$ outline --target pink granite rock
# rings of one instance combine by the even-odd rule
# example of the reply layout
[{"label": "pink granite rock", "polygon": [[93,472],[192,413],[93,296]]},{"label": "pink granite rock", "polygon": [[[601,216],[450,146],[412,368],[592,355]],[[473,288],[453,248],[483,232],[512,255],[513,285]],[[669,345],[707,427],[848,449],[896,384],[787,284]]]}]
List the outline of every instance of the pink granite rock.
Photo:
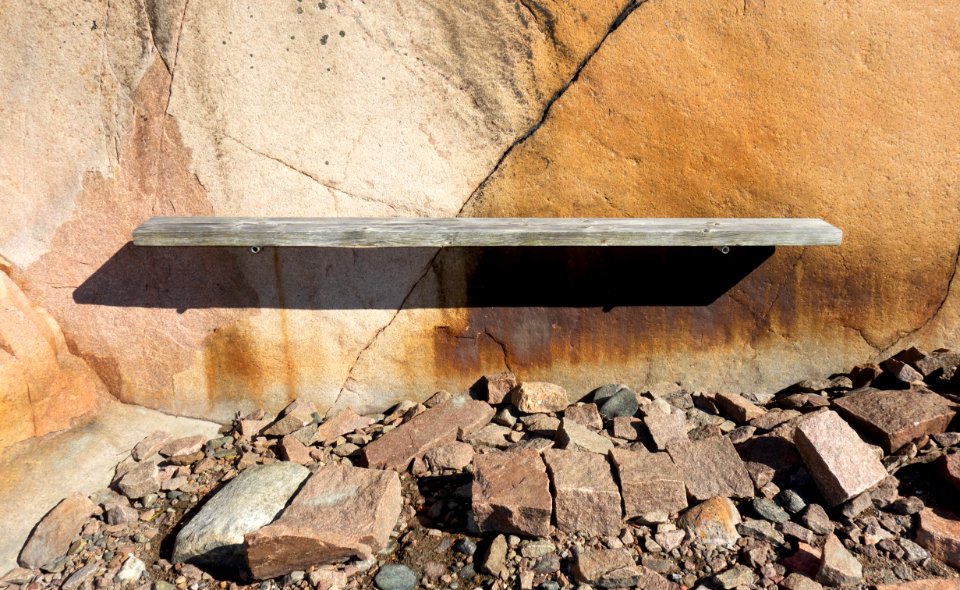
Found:
[{"label": "pink granite rock", "polygon": [[723,413],[739,424],[744,424],[765,414],[766,410],[754,404],[739,394],[735,393],[717,393],[714,399],[716,403]]},{"label": "pink granite rock", "polygon": [[282,457],[287,460],[302,465],[308,465],[314,462],[310,454],[310,449],[292,435],[287,435],[282,438],[278,446]]},{"label": "pink granite rock", "polygon": [[19,562],[21,566],[29,568],[38,568],[49,563],[66,554],[71,544],[78,536],[85,521],[97,511],[98,507],[86,497],[75,493],[63,500],[44,516],[32,532],[20,553]]},{"label": "pink granite rock", "polygon": [[874,587],[875,590],[960,590],[960,578],[934,578],[927,579],[887,584],[879,584]]},{"label": "pink granite rock", "polygon": [[926,508],[920,514],[916,538],[916,542],[927,550],[934,557],[956,568],[960,568],[960,516],[946,511]]},{"label": "pink granite rock", "polygon": [[617,417],[612,420],[611,432],[612,436],[629,441],[635,441],[641,438],[643,430],[643,420],[633,417]]},{"label": "pink granite rock", "polygon": [[923,382],[923,375],[907,363],[895,358],[891,358],[881,363],[881,367],[892,376],[902,382],[910,384]]},{"label": "pink granite rock", "polygon": [[474,480],[472,486],[472,505],[475,521],[482,532],[502,532],[537,537],[544,537],[550,534],[553,503],[550,491],[550,484],[544,463],[537,451],[527,449],[511,452],[495,452],[474,456]]},{"label": "pink granite rock", "polygon": [[940,460],[941,471],[944,477],[956,490],[960,491],[960,453],[956,453],[944,456]]},{"label": "pink granite rock", "polygon": [[522,382],[514,389],[511,395],[511,403],[519,410],[524,413],[542,413],[559,412],[565,410],[570,404],[568,400],[566,391],[561,387],[555,384],[540,382]]},{"label": "pink granite rock", "polygon": [[862,565],[856,557],[848,551],[835,535],[829,534],[822,549],[821,563],[816,578],[818,582],[830,586],[845,586],[859,583],[863,577]]},{"label": "pink granite rock", "polygon": [[371,418],[359,415],[350,408],[345,408],[332,417],[320,424],[313,437],[312,443],[328,444],[332,443],[339,437],[367,427],[374,422]]},{"label": "pink granite rock", "polygon": [[193,454],[201,450],[207,439],[204,435],[197,434],[172,440],[161,446],[158,450],[159,454],[165,457],[174,457]]},{"label": "pink granite rock", "polygon": [[798,451],[826,501],[833,506],[839,505],[877,484],[887,476],[887,472],[874,452],[839,415],[832,411],[822,411],[806,417],[797,424],[794,439]]},{"label": "pink granite rock", "polygon": [[511,372],[505,371],[500,373],[483,376],[480,381],[481,393],[484,395],[487,402],[492,405],[498,405],[505,401],[512,390],[517,386],[518,382],[516,376]]},{"label": "pink granite rock", "polygon": [[471,463],[475,454],[474,448],[469,444],[459,441],[455,441],[446,444],[440,445],[429,450],[424,454],[424,459],[429,466],[433,469],[446,469],[461,470]]},{"label": "pink granite rock", "polygon": [[687,507],[687,500],[683,475],[666,453],[653,453],[620,449],[614,449],[610,455],[618,474],[624,504],[625,518],[631,519],[653,512],[675,513]]},{"label": "pink granite rock", "polygon": [[679,587],[652,570],[636,564],[632,552],[628,549],[583,548],[576,552],[576,558],[572,571],[575,580],[580,583],[602,588],[640,588],[652,590],[672,590]]},{"label": "pink granite rock", "polygon": [[866,389],[849,394],[833,401],[834,407],[846,418],[864,428],[881,441],[888,452],[894,452],[907,443],[926,435],[943,433],[957,412],[957,405],[932,392],[918,389],[888,391],[872,389]]},{"label": "pink granite rock", "polygon": [[603,421],[600,415],[596,404],[590,403],[580,403],[567,407],[564,411],[564,417],[583,426],[596,430],[603,428]]},{"label": "pink granite rock", "polygon": [[586,451],[606,455],[614,446],[612,440],[595,431],[576,422],[569,418],[564,418],[559,429],[556,434],[555,440],[558,448],[569,450]]},{"label": "pink granite rock", "polygon": [[583,533],[588,535],[607,536],[618,535],[621,529],[622,521],[621,499],[618,487],[612,476],[611,468],[605,456],[589,452],[548,449],[543,454],[553,484],[556,525],[560,530],[570,533]]},{"label": "pink granite rock", "polygon": [[404,471],[414,459],[419,458],[429,449],[467,436],[490,422],[495,412],[489,404],[458,395],[443,403],[427,410],[367,445],[363,451],[363,458],[367,466]]},{"label": "pink granite rock", "polygon": [[135,445],[131,452],[131,456],[137,461],[141,461],[159,452],[164,445],[171,441],[171,435],[163,431],[155,431],[143,439]]},{"label": "pink granite rock", "polygon": [[339,465],[326,465],[309,478],[277,520],[259,530],[245,536],[246,554],[250,571],[256,579],[268,579],[316,565],[345,561],[354,557],[366,560],[387,545],[402,508],[399,476],[395,472],[366,469]]},{"label": "pink granite rock", "polygon": [[314,403],[308,400],[300,399],[296,399],[282,410],[277,420],[273,422],[270,426],[263,430],[263,434],[269,436],[285,436],[298,430],[317,419],[319,415],[316,407]]},{"label": "pink granite rock", "polygon": [[127,497],[133,499],[141,498],[151,493],[157,492],[160,488],[160,479],[158,466],[155,460],[149,460],[135,466],[127,471],[119,480],[117,484],[118,489]]},{"label": "pink granite rock", "polygon": [[675,440],[669,444],[668,453],[683,475],[688,495],[695,499],[704,500],[717,496],[741,498],[752,498],[754,494],[754,484],[739,454],[728,438],[720,436],[695,441]]}]

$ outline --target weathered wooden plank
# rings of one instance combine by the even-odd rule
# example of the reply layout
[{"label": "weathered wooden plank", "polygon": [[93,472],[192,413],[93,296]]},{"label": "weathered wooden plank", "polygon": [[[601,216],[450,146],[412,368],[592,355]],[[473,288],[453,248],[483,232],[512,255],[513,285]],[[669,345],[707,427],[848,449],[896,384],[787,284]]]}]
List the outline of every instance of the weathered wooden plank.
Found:
[{"label": "weathered wooden plank", "polygon": [[840,245],[842,231],[820,219],[800,218],[720,218],[716,219],[620,218],[301,218],[157,217],[149,220],[133,232],[134,244],[142,246],[290,246],[371,248],[394,247],[501,246],[785,246]]}]

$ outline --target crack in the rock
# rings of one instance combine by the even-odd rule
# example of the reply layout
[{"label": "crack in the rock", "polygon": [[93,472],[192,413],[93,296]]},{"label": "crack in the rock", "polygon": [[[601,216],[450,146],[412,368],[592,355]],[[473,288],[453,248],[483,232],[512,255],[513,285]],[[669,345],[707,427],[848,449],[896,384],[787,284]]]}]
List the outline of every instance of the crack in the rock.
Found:
[{"label": "crack in the rock", "polygon": [[404,307],[406,303],[429,272],[441,250],[437,249],[407,293],[401,301],[396,310],[385,324],[377,330],[368,342],[358,353],[355,357],[348,370],[347,375],[341,388],[326,414],[328,418],[331,412],[337,407],[339,402],[342,397],[348,390],[347,385],[353,380],[353,372],[365,352],[373,346],[379,337],[396,319]]},{"label": "crack in the rock", "polygon": [[[189,4],[189,0],[185,0],[183,10],[178,28],[177,40],[172,61],[172,65],[168,65],[168,69],[170,74],[170,80],[167,101],[164,110],[164,116],[167,116],[169,108],[172,98],[172,94],[174,86],[175,72],[179,54],[180,47],[182,43],[182,35]],[[161,60],[166,64],[161,53]]]},{"label": "crack in the rock", "polygon": [[899,351],[894,349],[899,348],[905,340],[909,339],[932,323],[939,315],[949,299],[955,281],[960,267],[960,244],[958,244],[956,253],[953,258],[953,265],[950,276],[947,281],[946,288],[943,296],[936,307],[928,317],[918,326],[899,337],[893,342],[885,347],[883,351],[884,355],[888,355]]},{"label": "crack in the rock", "polygon": [[[583,70],[600,49],[612,33],[619,28],[630,14],[648,0],[629,0],[594,47],[583,58],[566,84],[560,87],[546,103],[537,121],[526,131],[511,143],[499,157],[491,170],[465,200],[455,216],[460,217],[466,208],[483,189],[500,168],[513,150],[532,136],[545,122],[548,117],[552,107],[579,78]],[[406,302],[427,275],[441,251],[438,248],[422,272],[387,323],[379,329],[357,355],[351,364],[344,382],[331,407],[335,408],[347,390],[347,386],[353,379],[354,370],[365,352],[373,346],[379,337],[398,317]],[[506,350],[502,343],[491,336],[504,350],[505,365],[506,363]]]},{"label": "crack in the rock", "polygon": [[582,72],[592,59],[599,51],[612,33],[617,30],[634,11],[648,0],[630,0],[618,14],[606,32],[592,49],[585,56],[578,65],[570,79],[553,94],[544,107],[538,120],[526,131],[522,135],[512,142],[500,156],[491,170],[466,200],[456,215],[461,216],[469,204],[475,200],[498,171],[512,151],[529,139],[546,121],[553,106],[579,79]]},{"label": "crack in the rock", "polygon": [[505,343],[496,337],[486,328],[483,333],[499,346],[501,350],[503,358],[503,363],[506,369],[511,373],[516,374],[511,365],[507,349]]}]

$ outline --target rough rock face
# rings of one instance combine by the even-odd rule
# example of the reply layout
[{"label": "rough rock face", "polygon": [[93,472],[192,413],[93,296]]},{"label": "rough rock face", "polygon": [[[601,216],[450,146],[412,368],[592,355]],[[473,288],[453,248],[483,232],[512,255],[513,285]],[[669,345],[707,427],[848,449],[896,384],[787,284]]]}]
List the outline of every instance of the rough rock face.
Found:
[{"label": "rough rock face", "polygon": [[97,376],[83,361],[69,352],[65,338],[56,322],[44,309],[34,306],[4,270],[4,262],[0,257],[0,418],[0,449],[31,436],[37,436],[68,427],[79,417],[97,409],[99,396],[105,393],[105,389]]},{"label": "rough rock face", "polygon": [[500,452],[477,455],[474,460],[475,476],[472,485],[472,507],[480,531],[494,531],[533,536],[546,536],[550,534],[553,503],[546,468],[540,454],[534,450],[528,449],[508,453]]},{"label": "rough rock face", "polygon": [[[458,392],[480,375],[510,369],[524,380],[550,380],[582,394],[599,379],[623,380],[634,388],[682,378],[689,389],[769,390],[913,343],[955,344],[960,324],[960,282],[950,280],[958,263],[956,158],[960,141],[953,105],[960,77],[953,51],[960,10],[951,5],[825,7],[811,0],[790,7],[712,0],[688,6],[622,0],[521,3],[315,3],[272,10],[196,2],[91,1],[64,11],[54,0],[28,0],[0,14],[0,47],[6,66],[1,73],[0,254],[12,261],[30,298],[57,318],[73,347],[119,398],[177,413],[222,419],[259,406],[275,411],[297,396],[309,396],[322,408],[384,409],[400,397],[425,396],[437,386]],[[646,266],[645,289],[635,288],[622,270],[636,258],[607,253],[474,253],[413,250],[350,252],[212,250],[187,256],[177,249],[138,249],[127,245],[131,229],[150,215],[456,215],[477,216],[821,216],[845,229],[843,248],[779,248],[767,262],[748,252]],[[671,290],[679,271],[698,280],[697,289]],[[706,300],[678,306],[689,290],[708,294]]]}]

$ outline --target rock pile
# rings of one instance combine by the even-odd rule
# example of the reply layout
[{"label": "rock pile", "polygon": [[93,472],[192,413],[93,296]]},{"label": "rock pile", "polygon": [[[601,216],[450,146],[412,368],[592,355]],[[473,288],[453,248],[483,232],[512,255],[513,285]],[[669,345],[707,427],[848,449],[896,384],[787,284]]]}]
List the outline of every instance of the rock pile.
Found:
[{"label": "rock pile", "polygon": [[19,567],[0,578],[0,586],[33,589],[154,588],[158,590],[237,587],[408,590],[413,588],[557,590],[561,588],[776,588],[811,590],[823,587],[960,588],[960,507],[959,354],[940,349],[929,354],[911,348],[886,361],[768,395],[688,392],[677,385],[639,393],[621,384],[604,385],[572,405],[567,392],[552,383],[518,382],[512,374],[485,375],[468,394],[438,393],[423,403],[403,402],[386,414],[362,417],[347,408],[325,420],[309,402],[297,399],[275,418],[259,412],[237,418],[219,438],[147,436],[118,467],[112,487],[88,497],[69,496],[44,516],[23,548]]}]

